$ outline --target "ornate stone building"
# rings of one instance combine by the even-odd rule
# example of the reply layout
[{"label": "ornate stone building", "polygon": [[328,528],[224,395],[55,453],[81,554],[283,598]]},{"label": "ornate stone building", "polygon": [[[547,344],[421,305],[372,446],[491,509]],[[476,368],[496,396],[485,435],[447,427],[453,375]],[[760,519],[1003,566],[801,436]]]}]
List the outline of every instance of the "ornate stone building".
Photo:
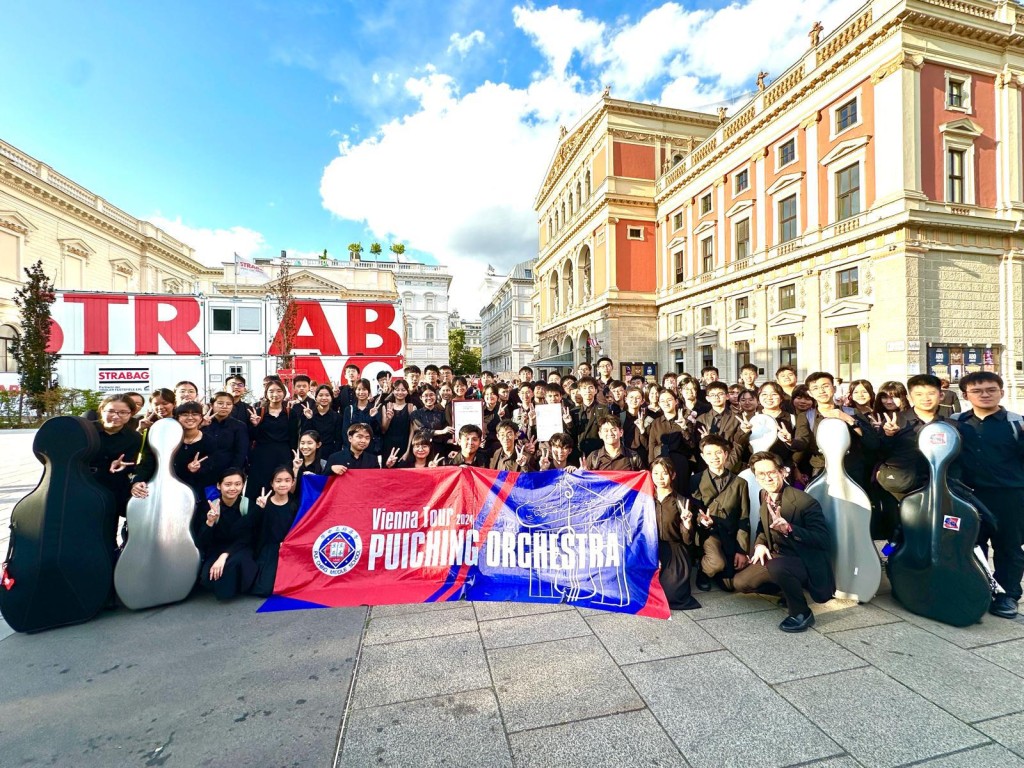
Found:
[{"label": "ornate stone building", "polygon": [[497,374],[517,374],[520,368],[531,363],[533,356],[533,324],[532,299],[534,280],[533,271],[535,262],[531,260],[517,264],[495,290],[489,303],[480,311],[483,346],[482,351],[482,369],[491,371]]},{"label": "ornate stone building", "polygon": [[735,381],[741,364],[752,361],[770,377],[781,363],[795,364],[801,377],[814,369],[830,370],[848,380],[864,376],[877,383],[928,371],[955,379],[965,372],[985,368],[1007,375],[1011,398],[1019,385],[1022,323],[1021,224],[1024,201],[1021,148],[1024,9],[1010,2],[937,0],[873,0],[828,37],[812,37],[809,49],[722,125],[689,156],[656,181],[659,358],[664,369],[695,371],[710,363],[718,366],[724,379]]},{"label": "ornate stone building", "polygon": [[656,321],[655,225],[654,184],[663,169],[683,161],[693,147],[717,128],[719,118],[703,114],[611,99],[607,92],[571,132],[564,130],[534,205],[539,217],[539,253],[534,267],[537,369],[561,371],[593,356],[598,347],[617,360],[657,358]]}]

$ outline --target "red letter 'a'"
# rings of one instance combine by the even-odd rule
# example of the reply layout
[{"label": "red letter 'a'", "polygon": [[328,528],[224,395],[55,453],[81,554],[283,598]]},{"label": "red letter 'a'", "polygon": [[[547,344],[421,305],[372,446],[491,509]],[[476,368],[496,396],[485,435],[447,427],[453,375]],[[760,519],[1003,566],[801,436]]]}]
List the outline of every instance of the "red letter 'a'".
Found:
[{"label": "red letter 'a'", "polygon": [[[159,354],[159,337],[164,339],[175,355],[199,355],[201,350],[188,334],[198,326],[201,316],[199,302],[193,297],[172,298],[139,296],[135,300],[136,340],[136,354]],[[176,315],[169,320],[159,320],[159,308],[162,305],[173,307]]]},{"label": "red letter 'a'", "polygon": [[[390,327],[396,317],[395,306],[388,304],[348,304],[347,309],[349,346],[347,351],[351,355],[359,355],[370,354],[382,356],[397,355],[401,352],[402,338]],[[381,338],[380,345],[370,347],[370,335],[375,335]],[[372,312],[376,314],[376,318],[371,320],[368,315]]]},{"label": "red letter 'a'", "polygon": [[[316,301],[293,301],[292,306],[292,343],[290,348],[292,352],[313,352],[323,356],[340,356],[342,353],[321,306]],[[284,356],[284,329],[279,326],[267,354],[279,356]]]},{"label": "red letter 'a'", "polygon": [[109,311],[108,307],[112,304],[128,304],[128,297],[124,295],[116,295],[94,294],[82,295],[64,294],[64,303],[79,303],[83,305],[84,335],[83,354],[109,354]]}]

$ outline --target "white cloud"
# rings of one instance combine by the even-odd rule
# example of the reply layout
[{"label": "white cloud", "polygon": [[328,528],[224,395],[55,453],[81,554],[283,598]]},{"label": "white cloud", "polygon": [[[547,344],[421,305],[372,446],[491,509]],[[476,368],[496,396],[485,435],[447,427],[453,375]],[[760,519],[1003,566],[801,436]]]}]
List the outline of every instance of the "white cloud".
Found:
[{"label": "white cloud", "polygon": [[449,39],[450,44],[447,50],[448,53],[456,52],[463,58],[474,45],[483,44],[485,40],[485,35],[483,31],[479,30],[475,30],[463,37],[458,33],[453,33]]},{"label": "white cloud", "polygon": [[544,69],[524,88],[489,81],[463,94],[455,77],[428,64],[404,82],[404,95],[417,101],[417,109],[383,124],[374,135],[358,141],[345,137],[339,144],[339,155],[325,168],[320,184],[324,207],[343,219],[361,222],[378,240],[408,242],[410,259],[420,252],[431,254],[453,274],[452,305],[469,319],[491,298],[479,292],[487,262],[506,272],[516,263],[537,255],[537,215],[531,207],[557,142],[559,124],[570,126],[595,103],[602,85],[611,83],[613,96],[650,100],[690,109],[735,102],[762,67],[775,77],[808,48],[807,31],[820,18],[828,32],[859,6],[862,0],[745,0],[715,11],[689,11],[674,1],[661,5],[634,22],[616,22],[614,28],[573,8],[515,6],[513,21],[544,57]]},{"label": "white cloud", "polygon": [[181,218],[169,219],[158,214],[149,217],[150,222],[194,249],[194,258],[206,266],[220,267],[223,262],[233,260],[233,254],[237,252],[241,257],[249,259],[263,255],[267,244],[262,233],[240,226],[218,229],[213,229],[191,226],[183,222]]}]

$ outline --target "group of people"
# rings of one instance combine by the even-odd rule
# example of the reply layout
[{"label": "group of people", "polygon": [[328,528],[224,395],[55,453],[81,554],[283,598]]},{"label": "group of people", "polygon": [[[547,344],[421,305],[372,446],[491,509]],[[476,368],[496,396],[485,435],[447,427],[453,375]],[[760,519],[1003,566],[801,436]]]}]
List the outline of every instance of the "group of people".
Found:
[{"label": "group of people", "polygon": [[[663,585],[674,609],[700,607],[689,588],[693,569],[698,590],[779,591],[790,615],[780,625],[784,631],[804,631],[815,622],[803,590],[818,602],[829,599],[836,588],[829,559],[830,537],[820,506],[801,490],[826,467],[814,437],[823,419],[836,418],[847,424],[852,444],[844,460],[847,472],[873,498],[872,537],[880,541],[899,539],[899,501],[927,482],[927,465],[917,446],[917,432],[935,420],[949,419],[964,440],[956,473],[998,525],[984,526],[983,537],[992,544],[996,580],[1003,591],[993,597],[991,613],[1008,618],[1016,615],[1024,566],[1024,461],[1021,420],[1000,406],[1004,384],[996,373],[981,371],[962,377],[958,388],[971,407],[965,411],[947,383],[927,374],[875,386],[863,378],[843,385],[829,372],[813,372],[799,384],[795,368],[782,365],[771,380],[759,382],[757,367],[745,365],[736,384],[719,381],[717,368],[704,368],[699,378],[668,372],[659,382],[613,378],[614,361],[606,356],[567,375],[552,374],[538,382],[528,365],[510,382],[485,371],[474,377],[455,376],[450,366],[406,366],[401,377],[382,370],[372,383],[351,363],[337,387],[299,374],[287,383],[272,375],[264,379],[259,397],[251,397],[244,377],[233,376],[203,405],[195,383],[184,381],[145,397],[134,393],[105,397],[95,417],[102,449],[93,463],[98,477],[115,495],[118,513],[107,522],[112,543],[129,497],[145,497],[155,465],[144,435],[158,418],[177,418],[183,429],[184,441],[174,460],[174,472],[195,491],[197,503],[193,529],[203,560],[200,582],[223,599],[248,590],[267,595],[272,590],[278,549],[294,518],[302,474],[342,475],[350,469],[419,468],[465,465],[523,472],[552,470],[650,471],[655,491]],[[751,420],[760,413],[777,424],[776,442],[762,452],[750,449]],[[455,429],[455,402],[479,399],[482,422]],[[559,406],[562,431],[538,435],[537,405]],[[762,489],[760,509],[751,511],[747,484],[738,474],[748,467]],[[751,542],[750,514],[760,515],[759,535]]]}]

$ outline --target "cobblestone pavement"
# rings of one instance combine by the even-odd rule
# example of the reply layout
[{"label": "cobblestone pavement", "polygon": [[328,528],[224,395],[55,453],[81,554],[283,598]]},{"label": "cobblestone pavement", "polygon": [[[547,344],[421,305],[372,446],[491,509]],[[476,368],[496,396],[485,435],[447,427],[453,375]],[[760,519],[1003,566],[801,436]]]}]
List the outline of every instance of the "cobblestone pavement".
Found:
[{"label": "cobblestone pavement", "polygon": [[[47,763],[83,766],[190,765],[455,766],[828,766],[961,766],[973,768],[1024,766],[1024,621],[986,617],[976,626],[960,630],[912,615],[891,597],[884,589],[868,606],[838,600],[816,607],[817,627],[803,635],[783,635],[776,627],[785,614],[771,599],[718,592],[696,593],[704,607],[660,621],[552,605],[509,603],[457,603],[257,614],[254,599],[219,605],[205,596],[149,612],[110,611],[88,624],[27,636],[0,629],[5,684],[0,690],[0,765]],[[11,460],[3,476],[2,503],[33,486],[39,467],[14,455],[29,444],[24,435],[1,434],[0,447]]]}]

